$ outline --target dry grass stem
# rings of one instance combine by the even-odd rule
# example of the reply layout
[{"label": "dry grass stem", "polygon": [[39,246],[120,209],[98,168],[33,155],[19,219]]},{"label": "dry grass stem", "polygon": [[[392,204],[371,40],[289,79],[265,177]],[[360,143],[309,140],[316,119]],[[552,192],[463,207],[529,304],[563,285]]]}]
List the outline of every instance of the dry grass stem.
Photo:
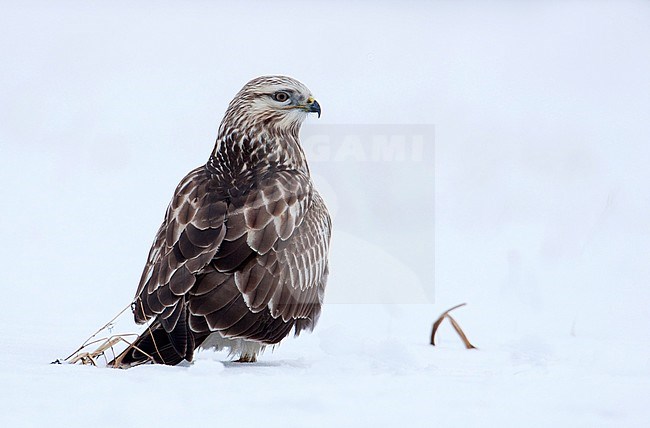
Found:
[{"label": "dry grass stem", "polygon": [[456,320],[449,315],[450,312],[456,309],[466,305],[466,303],[462,303],[451,308],[442,313],[439,317],[434,323],[432,329],[430,343],[431,345],[435,346],[435,336],[440,326],[444,319],[448,319],[452,325],[454,329],[461,339],[465,345],[466,349],[478,349],[473,345],[472,345],[460,326]]},{"label": "dry grass stem", "polygon": [[[112,355],[111,359],[115,359],[116,353],[114,347],[121,343],[126,344],[127,348],[134,348],[141,352],[143,351],[132,344],[139,335],[135,333],[115,334],[110,334],[103,337],[97,337],[103,332],[109,333],[117,319],[129,309],[131,305],[128,305],[110,320],[89,337],[86,341],[67,357],[62,360],[58,359],[52,363],[62,363],[88,365],[97,366],[99,360],[103,357],[106,364],[108,364],[108,355]],[[142,353],[146,355],[152,360],[154,359],[144,352]],[[116,363],[115,367],[120,367]]]}]

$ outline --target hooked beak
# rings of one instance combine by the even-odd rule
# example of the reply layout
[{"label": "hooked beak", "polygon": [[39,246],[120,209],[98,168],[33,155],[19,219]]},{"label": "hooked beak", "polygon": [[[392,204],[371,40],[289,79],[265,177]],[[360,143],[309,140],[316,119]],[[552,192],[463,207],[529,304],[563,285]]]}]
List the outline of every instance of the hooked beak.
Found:
[{"label": "hooked beak", "polygon": [[310,97],[307,101],[307,103],[305,107],[307,112],[313,112],[318,114],[318,118],[320,118],[321,114],[321,108],[318,102],[312,97]]}]

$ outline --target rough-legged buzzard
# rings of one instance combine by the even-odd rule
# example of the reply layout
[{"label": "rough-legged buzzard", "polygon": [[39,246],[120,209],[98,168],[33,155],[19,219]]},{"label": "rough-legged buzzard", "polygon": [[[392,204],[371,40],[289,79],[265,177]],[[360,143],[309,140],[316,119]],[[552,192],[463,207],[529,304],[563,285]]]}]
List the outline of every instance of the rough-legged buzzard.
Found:
[{"label": "rough-legged buzzard", "polygon": [[293,330],[296,334],[313,328],[319,316],[328,272],[328,253],[331,224],[327,208],[311,182],[309,169],[299,139],[299,130],[308,113],[315,112],[320,116],[320,106],[305,86],[292,78],[281,76],[268,76],[254,79],[245,85],[232,101],[219,128],[216,144],[207,163],[191,171],[178,185],[150,251],[132,307],[137,323],[152,321],[150,327],[109,365],[123,368],[147,362],[175,365],[184,360],[190,361],[197,346],[228,348],[244,362],[255,361],[258,353],[267,345],[276,344]]}]

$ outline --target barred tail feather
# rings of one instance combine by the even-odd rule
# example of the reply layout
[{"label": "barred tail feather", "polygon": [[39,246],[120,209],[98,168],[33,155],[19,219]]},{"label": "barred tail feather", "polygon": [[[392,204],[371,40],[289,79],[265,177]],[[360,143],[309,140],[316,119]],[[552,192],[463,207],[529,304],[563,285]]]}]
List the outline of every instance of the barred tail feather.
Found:
[{"label": "barred tail feather", "polygon": [[193,357],[194,350],[205,338],[205,336],[197,338],[194,333],[187,329],[186,323],[178,323],[175,329],[168,333],[164,329],[159,323],[155,323],[138,337],[134,343],[108,364],[109,367],[120,368],[128,368],[142,364],[151,363],[170,365],[176,365],[184,360],[191,361]]}]

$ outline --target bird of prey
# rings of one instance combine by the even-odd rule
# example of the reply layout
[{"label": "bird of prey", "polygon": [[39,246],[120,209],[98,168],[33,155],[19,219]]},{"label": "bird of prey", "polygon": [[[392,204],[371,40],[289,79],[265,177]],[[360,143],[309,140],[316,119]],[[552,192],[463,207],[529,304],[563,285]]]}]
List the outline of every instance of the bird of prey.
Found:
[{"label": "bird of prey", "polygon": [[175,365],[185,360],[191,361],[196,347],[228,348],[242,362],[254,362],[265,346],[278,343],[292,331],[312,330],[319,317],[328,273],[328,257],[331,223],[327,208],[313,185],[305,156],[299,140],[299,130],[308,113],[321,113],[320,106],[306,86],[294,79],[283,76],[263,76],[250,81],[239,91],[231,102],[220,125],[215,146],[206,164],[191,171],[178,185],[151,248],[132,306],[136,323],[152,322],[144,333],[108,366],[125,368],[148,362]]}]

